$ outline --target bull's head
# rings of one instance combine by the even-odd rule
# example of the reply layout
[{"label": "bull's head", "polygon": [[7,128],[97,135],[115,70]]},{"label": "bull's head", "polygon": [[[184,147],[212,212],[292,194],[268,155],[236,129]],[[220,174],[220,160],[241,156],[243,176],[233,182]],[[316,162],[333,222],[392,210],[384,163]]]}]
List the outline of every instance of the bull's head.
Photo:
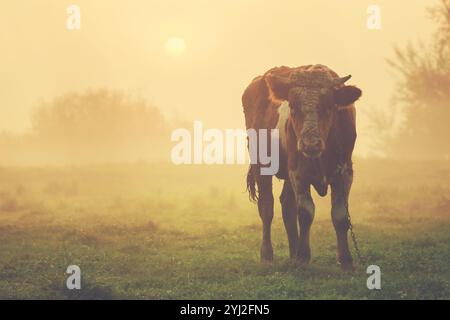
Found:
[{"label": "bull's head", "polygon": [[333,120],[338,109],[343,106],[347,106],[353,104],[361,95],[361,90],[353,86],[345,86],[344,83],[352,77],[350,75],[341,78],[332,76],[327,70],[321,69],[293,72],[289,77],[285,77],[273,74],[267,75],[268,82],[274,95],[278,98],[288,100],[290,108],[290,120],[294,129],[297,141],[297,149],[305,156],[311,158],[316,158],[320,156],[325,149],[325,145]]}]

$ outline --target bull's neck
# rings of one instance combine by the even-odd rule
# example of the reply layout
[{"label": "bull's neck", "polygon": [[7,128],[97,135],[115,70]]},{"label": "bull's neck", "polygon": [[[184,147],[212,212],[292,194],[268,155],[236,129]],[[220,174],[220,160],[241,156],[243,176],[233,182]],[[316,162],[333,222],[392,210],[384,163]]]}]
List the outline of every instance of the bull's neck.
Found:
[{"label": "bull's neck", "polygon": [[305,173],[312,178],[317,179],[322,179],[326,174],[325,157],[323,153],[320,157],[316,158],[308,158],[303,155],[300,156],[301,167],[305,167]]}]

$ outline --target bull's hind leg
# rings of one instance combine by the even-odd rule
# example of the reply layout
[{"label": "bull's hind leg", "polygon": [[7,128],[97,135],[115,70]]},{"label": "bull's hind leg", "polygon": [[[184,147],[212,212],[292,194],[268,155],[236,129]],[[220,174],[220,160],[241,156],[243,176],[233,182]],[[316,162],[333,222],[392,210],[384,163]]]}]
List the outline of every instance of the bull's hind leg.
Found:
[{"label": "bull's hind leg", "polygon": [[298,243],[299,239],[297,221],[297,210],[295,202],[295,197],[289,180],[285,180],[280,198],[282,209],[282,214],[285,227],[287,234],[289,244],[290,258],[297,258]]},{"label": "bull's hind leg", "polygon": [[342,270],[349,271],[354,270],[353,266],[352,257],[349,249],[347,232],[349,228],[348,205],[348,198],[352,182],[352,171],[338,176],[331,185],[331,195],[332,207],[331,212],[333,224],[336,232],[337,240],[337,261],[341,266]]},{"label": "bull's hind leg", "polygon": [[261,261],[264,262],[269,262],[273,260],[273,252],[271,240],[271,226],[274,213],[274,201],[272,189],[272,176],[263,176],[261,175],[257,177],[258,193],[258,208],[259,212],[262,222],[262,244],[260,253]]}]

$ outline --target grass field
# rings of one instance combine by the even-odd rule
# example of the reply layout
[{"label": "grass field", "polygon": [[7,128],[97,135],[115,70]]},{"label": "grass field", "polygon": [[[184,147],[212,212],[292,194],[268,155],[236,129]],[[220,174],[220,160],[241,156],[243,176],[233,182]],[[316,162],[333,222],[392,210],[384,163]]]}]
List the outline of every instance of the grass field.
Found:
[{"label": "grass field", "polygon": [[[261,227],[256,206],[249,202],[245,189],[246,166],[181,166],[145,164],[62,168],[0,168],[0,298],[97,299],[119,298],[134,299],[425,299],[450,299],[450,162],[426,163],[356,160],[355,165],[355,179],[350,201],[350,208],[361,250],[367,261],[366,265],[357,264],[357,272],[350,274],[341,272],[335,261],[336,240],[330,217],[329,196],[323,199],[316,197],[316,217],[312,229],[312,263],[307,267],[301,267],[289,260],[287,242],[278,201],[276,207],[273,229],[273,238],[275,258],[272,265],[260,265],[259,258]],[[82,290],[66,290],[66,267],[73,264],[80,266],[82,274]],[[366,268],[368,264],[375,264],[381,267],[382,290],[368,290],[366,286]],[[281,183],[276,181],[275,198],[279,195]]]}]

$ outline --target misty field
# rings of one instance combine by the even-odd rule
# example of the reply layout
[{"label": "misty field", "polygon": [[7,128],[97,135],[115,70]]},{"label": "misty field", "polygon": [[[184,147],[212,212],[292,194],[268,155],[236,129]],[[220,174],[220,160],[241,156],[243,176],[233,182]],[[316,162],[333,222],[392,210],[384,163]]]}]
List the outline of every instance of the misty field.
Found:
[{"label": "misty field", "polygon": [[[329,197],[321,199],[316,196],[316,217],[312,229],[312,263],[307,267],[300,267],[288,258],[288,248],[279,204],[276,200],[273,236],[275,259],[272,265],[260,265],[259,260],[261,225],[255,204],[249,202],[245,189],[246,166],[183,166],[142,164],[52,168],[0,168],[0,298],[89,299],[301,299],[450,299],[450,162],[410,163],[387,161],[355,160],[355,179],[350,201],[350,209],[360,247],[367,263],[361,266],[355,256],[356,273],[342,273],[335,262],[336,242],[330,216]],[[381,266],[382,290],[367,290],[365,268],[370,264]],[[66,287],[66,267],[73,264],[80,266],[82,275],[82,289],[69,291]],[[277,200],[282,183],[275,181]]]}]

